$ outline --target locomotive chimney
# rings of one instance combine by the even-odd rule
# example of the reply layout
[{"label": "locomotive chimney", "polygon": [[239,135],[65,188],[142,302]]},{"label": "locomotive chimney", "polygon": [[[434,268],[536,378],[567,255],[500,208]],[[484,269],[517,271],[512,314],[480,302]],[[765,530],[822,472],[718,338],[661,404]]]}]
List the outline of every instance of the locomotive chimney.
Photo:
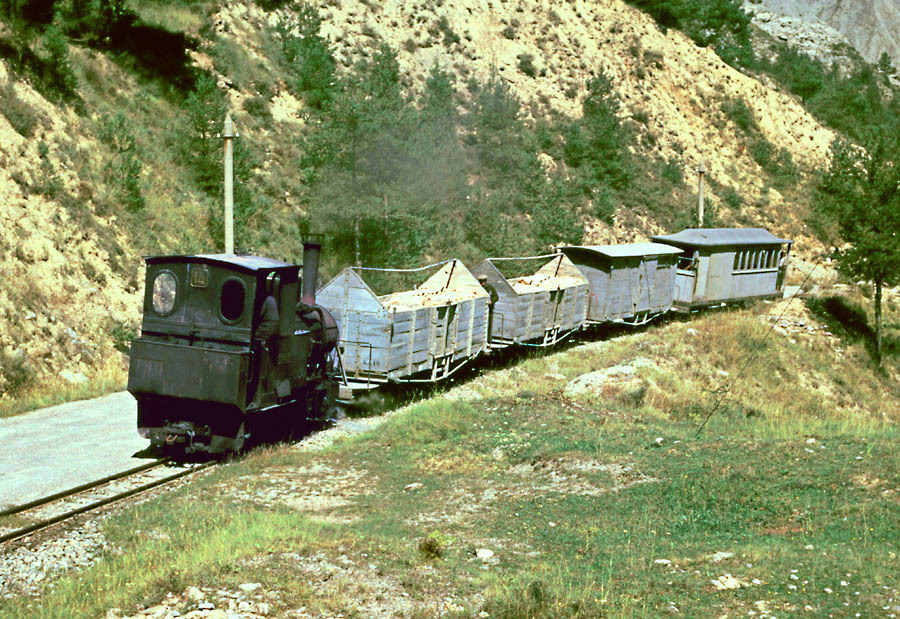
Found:
[{"label": "locomotive chimney", "polygon": [[315,297],[317,282],[319,256],[322,245],[322,239],[321,235],[311,234],[307,234],[303,241],[303,277],[301,303],[310,307],[315,305]]}]

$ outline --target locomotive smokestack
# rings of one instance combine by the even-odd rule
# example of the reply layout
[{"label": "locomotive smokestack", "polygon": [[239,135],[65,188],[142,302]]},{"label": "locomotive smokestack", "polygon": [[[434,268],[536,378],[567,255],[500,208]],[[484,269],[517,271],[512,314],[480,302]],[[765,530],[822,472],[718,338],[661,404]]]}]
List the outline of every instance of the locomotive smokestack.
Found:
[{"label": "locomotive smokestack", "polygon": [[319,256],[322,245],[322,239],[321,235],[309,234],[303,239],[303,277],[301,303],[308,306],[314,306],[317,282]]}]

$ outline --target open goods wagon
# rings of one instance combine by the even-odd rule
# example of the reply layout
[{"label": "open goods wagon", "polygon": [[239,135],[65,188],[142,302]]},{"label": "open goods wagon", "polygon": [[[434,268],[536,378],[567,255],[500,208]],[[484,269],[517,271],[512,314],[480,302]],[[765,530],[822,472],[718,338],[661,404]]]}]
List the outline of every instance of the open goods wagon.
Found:
[{"label": "open goods wagon", "polygon": [[[531,258],[488,258],[473,269],[473,274],[486,280],[486,286],[495,291],[496,299],[493,303],[489,329],[489,339],[491,347],[498,348],[516,344],[547,346],[554,344],[571,331],[584,325],[590,283],[564,254]],[[497,264],[513,260],[535,260],[541,258],[550,258],[534,273],[528,276],[507,278],[500,270]]]},{"label": "open goods wagon", "polygon": [[437,381],[449,375],[454,369],[486,349],[489,312],[489,295],[462,262],[451,259],[417,288],[379,296],[366,284],[361,275],[367,269],[348,267],[317,292],[317,302],[331,312],[339,326],[341,337],[338,348],[347,384],[351,389],[368,388],[389,381]]}]

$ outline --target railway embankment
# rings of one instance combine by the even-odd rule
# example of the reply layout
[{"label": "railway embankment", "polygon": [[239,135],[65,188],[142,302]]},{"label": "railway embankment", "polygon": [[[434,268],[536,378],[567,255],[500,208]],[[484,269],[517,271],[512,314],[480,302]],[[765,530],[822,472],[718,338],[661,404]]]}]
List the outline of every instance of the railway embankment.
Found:
[{"label": "railway embankment", "polygon": [[[863,342],[825,321],[821,308],[794,300],[655,324],[641,332],[583,343],[549,355],[529,357],[453,386],[417,403],[383,414],[355,415],[299,444],[265,448],[184,486],[101,521],[103,540],[90,567],[51,577],[41,592],[8,590],[0,608],[4,615],[143,617],[521,616],[584,616],[679,613],[691,616],[801,613],[879,616],[899,605],[897,531],[900,464],[895,448],[899,398],[895,365],[886,364],[889,376],[873,372]],[[590,389],[572,389],[593,373]]]}]

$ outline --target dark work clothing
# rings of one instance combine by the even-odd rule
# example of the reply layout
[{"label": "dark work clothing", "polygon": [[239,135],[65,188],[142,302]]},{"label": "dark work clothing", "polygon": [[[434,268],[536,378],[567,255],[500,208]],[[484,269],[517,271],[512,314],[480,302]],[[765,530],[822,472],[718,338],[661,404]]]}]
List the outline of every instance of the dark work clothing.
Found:
[{"label": "dark work clothing", "polygon": [[276,299],[272,296],[267,296],[264,301],[260,311],[260,324],[256,332],[257,339],[267,339],[277,335],[279,331],[280,319]]},{"label": "dark work clothing", "polygon": [[495,288],[491,284],[487,283],[483,287],[489,295],[489,303],[491,307],[499,300],[499,296]]}]

